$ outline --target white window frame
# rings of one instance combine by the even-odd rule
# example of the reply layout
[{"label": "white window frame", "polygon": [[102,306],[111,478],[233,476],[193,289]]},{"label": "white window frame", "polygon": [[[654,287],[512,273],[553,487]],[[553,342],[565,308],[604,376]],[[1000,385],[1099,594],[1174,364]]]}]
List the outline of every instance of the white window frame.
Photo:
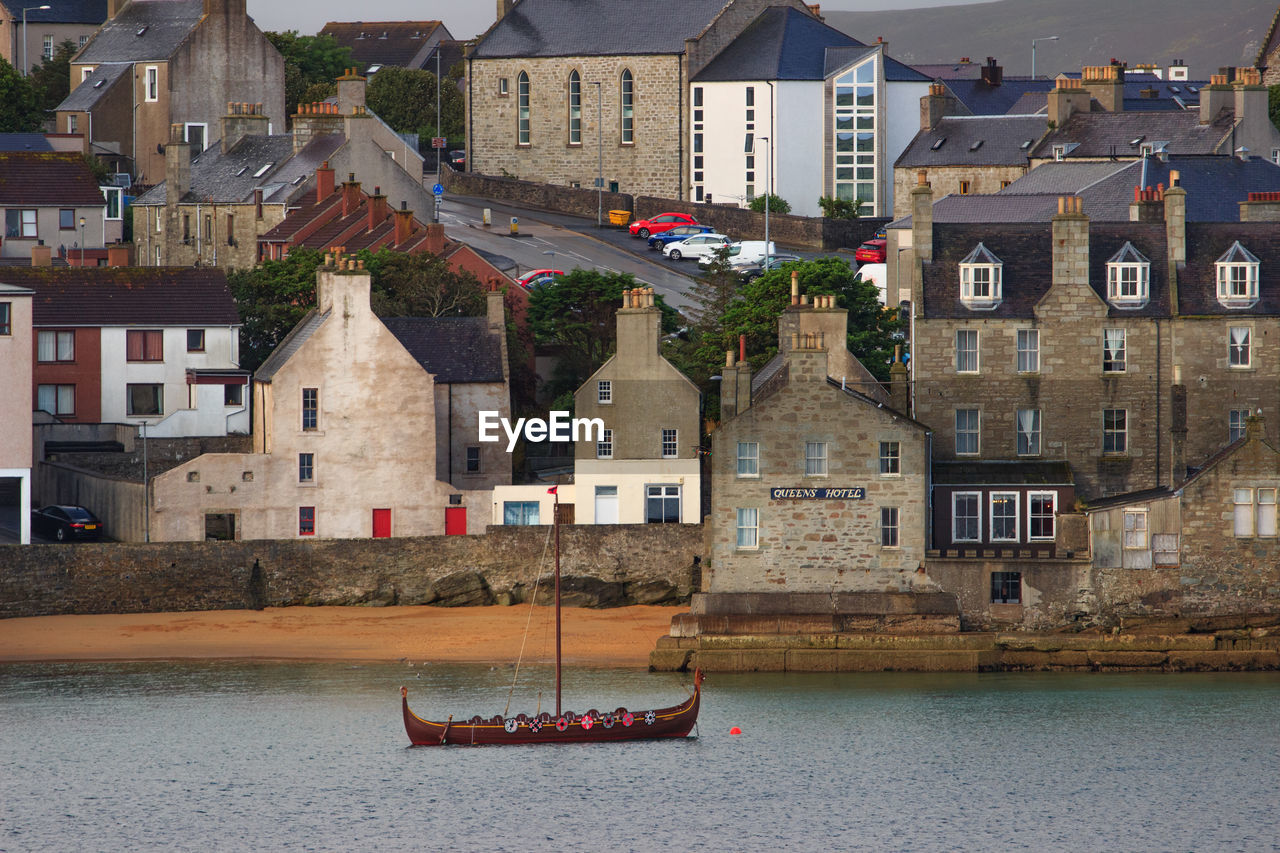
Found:
[{"label": "white window frame", "polygon": [[183,139],[189,143],[191,142],[191,128],[201,128],[201,147],[200,151],[193,151],[193,156],[198,154],[205,150],[209,147],[210,143],[208,128],[208,124],[204,122],[185,122],[183,128]]},{"label": "white window frame", "polygon": [[1255,498],[1257,511],[1256,534],[1259,538],[1274,538],[1277,534],[1277,489],[1273,487],[1262,487],[1255,490]]},{"label": "white window frame", "polygon": [[879,446],[879,471],[881,477],[901,477],[901,443],[897,441],[880,441]]},{"label": "white window frame", "polygon": [[880,507],[880,547],[886,549],[900,549],[900,509],[896,507]]},{"label": "white window frame", "polygon": [[804,477],[827,477],[829,469],[828,458],[829,442],[806,442],[804,448]]},{"label": "white window frame", "polygon": [[[977,491],[952,492],[952,534],[951,538],[953,542],[978,543],[982,541],[982,493]],[[958,506],[961,499],[972,499],[975,514],[971,516],[965,515],[966,519],[972,518],[976,526],[975,537],[961,537],[957,522],[960,517],[958,513]]]},{"label": "white window frame", "polygon": [[961,296],[962,302],[994,306],[1002,300],[1002,264],[978,264],[960,264]]},{"label": "white window frame", "polygon": [[[1122,455],[1128,453],[1127,432],[1127,409],[1123,408],[1103,410],[1103,453],[1109,455]],[[1114,413],[1120,413],[1121,423],[1119,427],[1114,426]],[[1108,413],[1112,415],[1113,426],[1108,427]],[[1108,437],[1112,438],[1108,449]]]},{"label": "white window frame", "polygon": [[[981,454],[981,409],[975,407],[955,409],[955,451],[957,456],[976,456]],[[961,413],[965,413],[967,418],[968,413],[973,413],[975,420],[975,428],[962,430],[960,422]],[[972,434],[974,438],[974,446],[972,450],[966,449],[962,450],[960,438],[962,434],[967,436]]]},{"label": "white window frame", "polygon": [[1103,351],[1102,372],[1118,374],[1127,372],[1127,328],[1103,328]]},{"label": "white window frame", "polygon": [[498,81],[498,97],[507,97],[509,94],[509,78],[505,77],[501,77]]},{"label": "white window frame", "polygon": [[1122,511],[1122,550],[1149,550],[1149,511],[1145,508],[1139,509],[1127,509]]},{"label": "white window frame", "polygon": [[[102,191],[104,198],[104,216],[107,221],[122,221],[123,217],[123,190],[121,187],[109,186],[101,186],[98,188]],[[114,206],[116,216],[110,215]]]},{"label": "white window frame", "polygon": [[736,477],[745,479],[749,478],[756,479],[760,478],[759,461],[759,442],[737,442],[737,454]]},{"label": "white window frame", "polygon": [[[38,211],[34,208],[24,208],[12,207],[5,210],[5,239],[38,239],[39,231]],[[16,233],[9,233],[14,228],[10,224],[10,218],[16,222]],[[12,214],[17,214],[15,218]]]},{"label": "white window frame", "polygon": [[978,329],[957,329],[955,335],[955,369],[958,374],[976,374],[980,372],[980,337]]},{"label": "white window frame", "polygon": [[[95,69],[95,66],[86,66],[81,68],[81,75],[80,82],[82,82],[92,75]],[[80,45],[83,46],[83,41]]]},{"label": "white window frame", "polygon": [[[1020,541],[1021,521],[1019,494],[1015,492],[1003,491],[997,492],[993,491],[989,494],[988,505],[988,527],[991,541],[1006,543]],[[997,500],[1013,508],[1013,536],[997,536],[996,511]],[[1001,516],[1002,521],[1007,520],[1007,516]]]},{"label": "white window frame", "polygon": [[1019,373],[1040,373],[1040,335],[1038,329],[1018,329],[1016,335],[1017,360],[1016,368]]},{"label": "white window frame", "polygon": [[597,387],[597,401],[599,404],[606,405],[612,404],[613,400],[612,395],[612,385],[611,380],[599,380]]},{"label": "white window frame", "polygon": [[54,55],[54,34],[43,34],[42,39],[42,57],[45,63],[52,60]]},{"label": "white window frame", "polygon": [[663,459],[673,459],[679,457],[678,429],[672,428],[662,428],[661,433],[661,454]]},{"label": "white window frame", "polygon": [[[1034,457],[1042,455],[1042,411],[1038,409],[1020,409],[1015,412],[1016,448],[1018,456]],[[1031,430],[1026,430],[1026,419],[1025,415],[1031,418]],[[1024,435],[1028,437],[1025,450],[1023,439]]]},{"label": "white window frame", "polygon": [[628,69],[623,69],[619,78],[620,112],[620,145],[629,146],[634,144],[635,87],[635,81],[634,74]]},{"label": "white window frame", "polygon": [[1254,490],[1250,488],[1234,488],[1233,493],[1233,533],[1236,538],[1254,538],[1256,534],[1254,511]]},{"label": "white window frame", "polygon": [[759,546],[759,508],[746,508],[738,507],[736,511],[736,550],[757,550]]},{"label": "white window frame", "polygon": [[1247,427],[1247,420],[1251,413],[1251,410],[1247,408],[1234,408],[1229,411],[1229,443],[1236,441],[1245,436]]},{"label": "white window frame", "polygon": [[300,485],[315,485],[315,452],[300,452],[298,455],[298,481]]},{"label": "white window frame", "polygon": [[605,428],[601,432],[601,439],[596,444],[596,458],[601,459],[612,459],[614,454],[613,430]]},{"label": "white window frame", "polygon": [[[1027,493],[1028,540],[1033,541],[1052,541],[1056,539],[1056,519],[1057,493],[1050,491],[1037,491]],[[1034,501],[1048,499],[1051,503],[1051,510],[1047,517],[1050,532],[1047,536],[1043,534],[1039,535],[1034,535],[1034,524],[1037,519],[1044,521],[1046,517],[1043,512],[1038,514],[1034,512]]]},{"label": "white window frame", "polygon": [[1228,363],[1230,368],[1237,370],[1246,370],[1252,368],[1251,358],[1252,326],[1233,326],[1229,328],[1228,343]]},{"label": "white window frame", "polygon": [[532,116],[531,93],[531,82],[528,73],[522,70],[517,75],[517,107],[516,111],[517,123],[517,146],[526,147],[531,145],[531,126]]},{"label": "white window frame", "polygon": [[1138,307],[1145,304],[1149,299],[1150,263],[1116,262],[1107,264],[1108,276],[1108,301],[1119,306],[1133,306]]},{"label": "white window frame", "polygon": [[157,102],[159,99],[159,85],[158,81],[159,69],[158,65],[149,65],[144,67],[144,102]]},{"label": "white window frame", "polygon": [[576,69],[572,69],[567,80],[567,102],[568,110],[567,133],[567,145],[576,147],[582,145],[582,85],[581,76]]},{"label": "white window frame", "polygon": [[1219,302],[1228,307],[1248,307],[1258,300],[1259,263],[1247,262],[1236,262],[1226,263],[1220,262],[1216,264],[1217,270],[1217,289]]}]

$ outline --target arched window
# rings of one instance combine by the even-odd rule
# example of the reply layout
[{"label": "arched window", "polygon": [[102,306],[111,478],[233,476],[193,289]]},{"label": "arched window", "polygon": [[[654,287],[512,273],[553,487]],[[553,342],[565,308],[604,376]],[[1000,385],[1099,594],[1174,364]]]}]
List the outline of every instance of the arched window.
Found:
[{"label": "arched window", "polygon": [[579,73],[575,70],[570,72],[568,80],[568,144],[573,145],[580,145],[582,141],[582,102],[581,81]]},{"label": "arched window", "polygon": [[634,80],[630,70],[624,69],[620,79],[620,105],[621,109],[620,116],[620,140],[622,144],[629,145],[634,143]]},{"label": "arched window", "polygon": [[530,87],[528,73],[521,71],[517,79],[518,121],[518,128],[517,141],[519,145],[530,145]]}]

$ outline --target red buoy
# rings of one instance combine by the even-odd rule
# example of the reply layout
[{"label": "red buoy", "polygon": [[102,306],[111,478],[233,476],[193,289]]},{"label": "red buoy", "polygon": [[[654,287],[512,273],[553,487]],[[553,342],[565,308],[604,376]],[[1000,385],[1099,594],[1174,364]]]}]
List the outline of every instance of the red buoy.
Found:
[{"label": "red buoy", "polygon": [[741,728],[735,726],[730,729],[730,735],[741,735]]}]

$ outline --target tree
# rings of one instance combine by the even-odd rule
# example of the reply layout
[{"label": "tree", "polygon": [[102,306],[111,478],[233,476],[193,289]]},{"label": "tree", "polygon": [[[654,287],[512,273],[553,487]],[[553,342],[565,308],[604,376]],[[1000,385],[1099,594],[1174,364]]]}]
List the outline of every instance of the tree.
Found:
[{"label": "tree", "polygon": [[1269,116],[1273,125],[1280,129],[1280,85],[1274,85],[1269,87]]},{"label": "tree", "polygon": [[323,261],[323,254],[315,250],[293,248],[285,259],[268,261],[253,269],[234,271],[228,274],[228,282],[242,321],[240,356],[241,366],[252,371],[257,369],[276,346],[302,319],[316,303],[315,284],[316,270]]},{"label": "tree", "polygon": [[758,195],[753,198],[749,204],[750,209],[762,214],[765,210],[767,200],[769,212],[775,214],[789,214],[791,211],[791,206],[786,200],[775,194],[770,194],[766,195]]},{"label": "tree", "polygon": [[0,57],[0,132],[27,132],[38,131],[44,118],[38,94],[28,79],[23,77],[18,70]]},{"label": "tree", "polygon": [[70,92],[71,67],[70,60],[78,49],[75,43],[69,40],[65,40],[57,46],[53,56],[32,70],[28,78],[39,99],[41,110],[51,114]]},{"label": "tree", "polygon": [[856,199],[849,200],[823,196],[819,198],[818,202],[825,218],[851,220],[859,218],[861,201]]},{"label": "tree", "polygon": [[418,133],[423,140],[438,136],[460,139],[464,132],[464,107],[462,95],[452,81],[442,79],[440,87],[441,105],[440,128],[436,127],[436,75],[425,70],[394,67],[384,67],[371,79],[366,98],[369,108],[399,133]]},{"label": "tree", "polygon": [[266,36],[281,54],[285,63],[285,85],[286,113],[293,116],[299,103],[309,103],[322,100],[336,92],[336,78],[346,73],[352,62],[350,48],[339,45],[331,35],[302,36],[295,30],[281,32],[266,32]]},{"label": "tree", "polygon": [[411,255],[382,248],[378,253],[361,252],[372,277],[371,307],[378,316],[400,317],[484,316],[486,308],[486,296],[479,281],[470,272],[453,270],[444,259],[432,254]]}]

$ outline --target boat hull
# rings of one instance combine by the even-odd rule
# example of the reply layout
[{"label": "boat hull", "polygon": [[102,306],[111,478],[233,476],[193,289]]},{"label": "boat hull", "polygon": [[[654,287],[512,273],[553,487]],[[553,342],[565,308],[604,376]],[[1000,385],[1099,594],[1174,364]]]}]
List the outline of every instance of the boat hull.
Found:
[{"label": "boat hull", "polygon": [[613,712],[578,714],[567,712],[558,717],[548,714],[505,718],[500,715],[489,719],[472,718],[464,722],[424,720],[412,712],[407,701],[407,688],[401,687],[404,724],[411,743],[415,745],[481,744],[494,745],[561,743],[587,743],[687,737],[696,722],[700,703],[701,672],[695,675],[694,694],[683,703],[667,708],[633,712],[620,708]]}]

